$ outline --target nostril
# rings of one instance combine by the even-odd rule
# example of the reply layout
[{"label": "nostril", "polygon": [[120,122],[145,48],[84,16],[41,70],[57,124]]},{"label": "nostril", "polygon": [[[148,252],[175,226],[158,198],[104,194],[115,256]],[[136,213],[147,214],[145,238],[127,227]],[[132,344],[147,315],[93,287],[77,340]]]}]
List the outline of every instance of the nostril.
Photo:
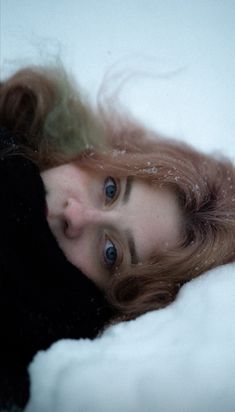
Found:
[{"label": "nostril", "polygon": [[67,221],[65,220],[64,219],[63,226],[63,230],[66,236],[68,233],[69,225]]},{"label": "nostril", "polygon": [[81,224],[78,223],[80,222],[75,222],[72,220],[68,218],[63,221],[63,231],[66,238],[70,239],[74,239],[81,235],[82,231]]},{"label": "nostril", "polygon": [[63,218],[63,230],[66,237],[71,239],[80,236],[83,231],[83,227],[86,222],[86,217],[84,212],[84,208],[76,199],[72,198],[68,198],[68,199],[64,201]]}]

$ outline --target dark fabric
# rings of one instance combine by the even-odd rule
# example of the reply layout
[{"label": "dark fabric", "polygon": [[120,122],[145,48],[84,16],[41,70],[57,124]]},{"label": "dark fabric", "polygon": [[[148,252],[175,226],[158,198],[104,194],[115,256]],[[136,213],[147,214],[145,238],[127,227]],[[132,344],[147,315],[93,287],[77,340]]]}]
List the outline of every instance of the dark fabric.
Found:
[{"label": "dark fabric", "polygon": [[[6,130],[0,129],[0,188],[1,192],[0,211],[0,314],[1,339],[0,358],[1,362],[0,371],[0,402],[1,408],[8,403],[13,403],[22,407],[27,401],[29,387],[28,383],[27,366],[38,350],[48,348],[51,343],[62,338],[94,338],[110,317],[111,312],[99,290],[76,268],[68,262],[59,248],[49,228],[45,215],[45,193],[43,184],[37,168],[34,164],[20,155],[14,140]],[[9,153],[4,149],[10,147]]]}]

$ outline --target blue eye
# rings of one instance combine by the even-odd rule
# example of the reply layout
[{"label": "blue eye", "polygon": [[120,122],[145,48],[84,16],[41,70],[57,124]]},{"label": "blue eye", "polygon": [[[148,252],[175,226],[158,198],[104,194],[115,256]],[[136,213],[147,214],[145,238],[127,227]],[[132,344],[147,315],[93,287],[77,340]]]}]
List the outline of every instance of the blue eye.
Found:
[{"label": "blue eye", "polygon": [[117,260],[117,250],[114,244],[108,239],[106,239],[104,250],[104,257],[105,265],[110,268],[114,266]]},{"label": "blue eye", "polygon": [[115,180],[111,177],[109,177],[105,179],[104,186],[105,197],[108,202],[113,200],[116,196],[117,192],[117,184]]}]

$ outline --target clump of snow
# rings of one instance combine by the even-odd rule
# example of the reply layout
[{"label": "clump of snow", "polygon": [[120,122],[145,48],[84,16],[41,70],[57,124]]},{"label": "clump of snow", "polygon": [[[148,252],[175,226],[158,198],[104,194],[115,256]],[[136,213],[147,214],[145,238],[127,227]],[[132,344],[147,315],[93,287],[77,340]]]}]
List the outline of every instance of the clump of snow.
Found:
[{"label": "clump of snow", "polygon": [[117,156],[126,154],[126,150],[122,149],[124,150],[114,149],[112,152],[112,156],[114,157],[118,157]]},{"label": "clump of snow", "polygon": [[157,167],[153,166],[152,167],[148,167],[143,169],[143,172],[150,174],[156,174],[158,171]]},{"label": "clump of snow", "polygon": [[63,340],[52,345],[49,350],[37,354],[29,369],[31,378],[31,398],[25,412],[144,412],[190,412],[234,412],[235,404],[235,263],[216,268],[185,285],[181,290],[176,301],[166,308],[146,314],[135,320],[109,327],[102,336],[93,341],[87,340],[74,341],[70,340]]}]

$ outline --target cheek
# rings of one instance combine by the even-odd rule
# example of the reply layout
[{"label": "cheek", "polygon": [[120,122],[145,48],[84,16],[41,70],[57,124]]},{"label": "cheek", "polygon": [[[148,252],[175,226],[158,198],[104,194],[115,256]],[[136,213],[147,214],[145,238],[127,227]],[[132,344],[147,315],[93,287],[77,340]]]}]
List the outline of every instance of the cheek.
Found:
[{"label": "cheek", "polygon": [[87,245],[83,242],[73,241],[75,242],[71,241],[64,240],[60,245],[64,253],[67,258],[74,266],[78,268],[86,274],[92,272],[93,265],[93,258],[89,252],[88,253],[88,249]]},{"label": "cheek", "polygon": [[81,241],[75,241],[74,243],[69,241],[64,241],[60,246],[69,262],[71,263],[80,270],[81,270],[84,275],[93,282],[100,288],[104,288],[105,279],[104,275],[101,270],[100,266],[99,266],[97,257],[94,252],[92,252],[90,245],[85,242]]}]

